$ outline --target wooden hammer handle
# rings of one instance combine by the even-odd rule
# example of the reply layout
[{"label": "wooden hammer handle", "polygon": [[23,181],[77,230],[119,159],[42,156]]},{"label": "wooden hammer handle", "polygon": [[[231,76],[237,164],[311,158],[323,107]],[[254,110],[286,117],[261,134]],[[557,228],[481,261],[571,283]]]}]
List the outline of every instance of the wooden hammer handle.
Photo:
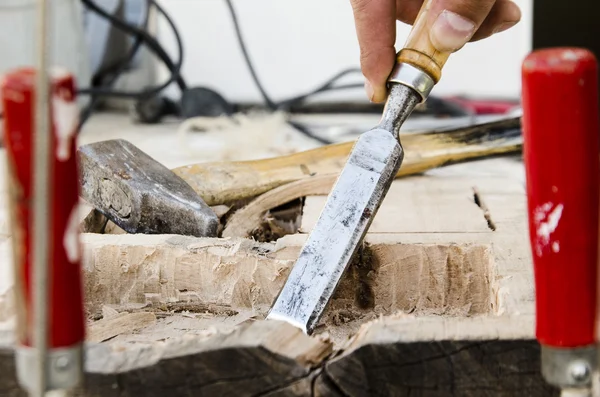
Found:
[{"label": "wooden hammer handle", "polygon": [[[284,184],[318,175],[337,173],[341,171],[355,142],[347,142],[322,147],[285,156],[250,161],[201,163],[176,168],[172,171],[186,181],[205,201],[209,205],[230,204],[252,198]],[[399,176],[419,173],[443,165],[504,153],[520,151],[520,118],[510,119],[440,131],[433,131],[403,135],[403,144],[406,153]]]},{"label": "wooden hammer handle", "polygon": [[424,71],[437,83],[441,77],[441,71],[447,60],[452,52],[441,52],[437,50],[431,42],[429,33],[430,29],[428,15],[435,0],[425,0],[415,21],[403,49],[398,53],[397,60],[398,63],[406,63],[416,67]]}]

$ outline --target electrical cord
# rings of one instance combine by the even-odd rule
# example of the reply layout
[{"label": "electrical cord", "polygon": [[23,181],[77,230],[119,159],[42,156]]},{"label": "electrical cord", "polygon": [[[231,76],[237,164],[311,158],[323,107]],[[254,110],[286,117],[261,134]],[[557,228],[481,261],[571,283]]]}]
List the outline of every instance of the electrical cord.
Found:
[{"label": "electrical cord", "polygon": [[364,87],[364,84],[359,83],[334,86],[334,83],[343,77],[351,73],[359,73],[362,71],[357,68],[352,68],[344,70],[338,73],[314,90],[304,94],[278,102],[273,101],[267,93],[258,76],[248,53],[246,44],[242,34],[237,14],[231,0],[225,0],[227,6],[229,10],[233,23],[237,39],[244,58],[255,84],[260,92],[267,106],[272,110],[278,110],[299,103],[316,94],[328,91],[353,88]]},{"label": "electrical cord", "polygon": [[339,85],[335,86],[333,85],[336,81],[349,74],[354,73],[361,73],[360,68],[349,68],[338,73],[319,87],[309,92],[283,101],[279,102],[278,107],[288,109],[303,102],[310,97],[324,92],[336,90],[360,88],[364,87],[364,84],[358,83]]},{"label": "electrical cord", "polygon": [[[81,0],[89,9],[108,21],[114,26],[135,38],[135,42],[128,54],[116,64],[96,74],[94,80],[100,80],[101,86],[79,90],[79,94],[92,96],[91,102],[82,114],[81,126],[89,118],[101,97],[114,97],[138,99],[140,101],[153,97],[175,81],[184,94],[187,90],[187,86],[181,75],[184,53],[181,37],[172,19],[155,0],[147,0],[146,16],[142,27],[128,23],[107,12],[101,8],[92,0]],[[241,30],[237,15],[231,0],[226,1],[234,26],[237,39],[244,58],[253,80],[268,108],[273,111],[282,110],[289,112],[292,107],[298,107],[308,99],[321,93],[338,90],[359,88],[363,87],[363,83],[341,84],[334,84],[341,78],[352,73],[359,73],[361,69],[353,68],[343,70],[312,91],[287,99],[277,102],[273,101],[264,88],[257,74],[248,52]],[[113,90],[112,86],[132,61],[142,44],[146,45],[165,65],[170,71],[170,78],[161,85],[139,92],[129,92]],[[165,18],[169,26],[173,31],[177,44],[179,56],[178,61],[174,62],[158,41],[147,32],[147,24],[151,7],[156,7],[157,11]],[[444,100],[437,98],[429,98],[437,105],[430,107],[433,112],[440,109],[450,110],[451,115],[466,115],[454,103],[444,107]],[[307,136],[324,144],[328,144],[332,142],[311,132],[305,125],[289,120],[288,124]],[[114,72],[103,82],[102,75],[112,71],[114,66]],[[222,98],[221,98],[229,108],[234,107]]]},{"label": "electrical cord", "polygon": [[[292,106],[297,106],[309,98],[321,93],[338,90],[360,88],[364,87],[364,83],[357,83],[333,85],[343,77],[352,73],[359,73],[362,71],[358,68],[352,68],[346,69],[338,73],[329,79],[319,87],[306,93],[278,102],[273,101],[267,93],[258,76],[248,53],[247,48],[241,30],[237,14],[231,0],[225,0],[231,16],[237,39],[248,69],[249,70],[254,82],[267,106],[273,111],[280,110],[289,111]],[[445,110],[449,116],[466,116],[471,114],[456,104],[452,103],[448,103],[442,99],[430,97],[428,107],[435,110]],[[309,137],[318,141],[324,144],[330,144],[332,141],[312,133],[307,127],[300,123],[288,120],[288,124]]]},{"label": "electrical cord", "polygon": [[[271,99],[258,77],[252,62],[249,56],[236,13],[231,0],[225,0],[226,4],[228,8],[233,22],[236,35],[238,42],[247,66],[256,86],[260,92],[266,105],[273,111],[279,110],[285,105],[289,105],[290,101],[295,102],[306,99],[310,95],[308,94],[297,97],[277,103]],[[287,123],[305,135],[323,144],[331,144],[332,141],[313,133],[306,127],[300,123],[288,120]],[[321,88],[325,86],[329,86],[335,82],[340,77],[337,77],[324,84]]]},{"label": "electrical cord", "polygon": [[228,7],[232,21],[234,25],[234,28],[238,42],[247,66],[256,86],[263,98],[268,107],[272,110],[276,110],[277,106],[267,93],[259,79],[256,72],[251,60],[250,59],[240,27],[236,12],[231,1],[229,0],[225,0],[226,4]]},{"label": "electrical cord", "polygon": [[151,5],[163,16],[173,31],[176,39],[178,50],[178,62],[174,63],[168,54],[156,39],[146,31],[124,21],[107,12],[100,7],[92,0],[81,0],[88,8],[109,21],[117,28],[131,35],[140,37],[148,47],[165,65],[169,70],[171,74],[169,78],[163,84],[141,92],[137,92],[117,91],[109,88],[97,87],[79,90],[79,94],[87,94],[99,96],[130,98],[140,99],[141,98],[147,98],[160,92],[175,81],[183,92],[188,87],[180,74],[184,56],[183,44],[179,33],[172,19],[158,3],[154,0],[148,0]]},{"label": "electrical cord", "polygon": [[[104,88],[111,88],[113,85],[124,71],[126,71],[139,50],[143,41],[141,35],[137,34],[131,48],[126,56],[109,67],[96,73],[92,81],[98,81],[102,83],[104,79],[103,74],[109,74],[106,78],[106,82],[103,84]],[[86,121],[90,118],[101,97],[92,93],[89,104],[83,109],[80,116],[79,129],[80,129]],[[146,30],[149,22],[150,10],[152,5],[150,0],[146,0],[146,11],[142,25],[142,29]]]},{"label": "electrical cord", "polygon": [[[92,85],[102,85],[102,83],[107,78],[110,82],[111,77],[118,76],[128,69],[135,56],[136,56],[143,42],[141,35],[137,34],[134,37],[134,41],[129,52],[124,58],[115,61],[111,64],[102,68],[95,73],[92,78]],[[140,28],[146,31],[148,27],[150,12],[152,5],[150,1],[146,0],[146,6],[144,18]],[[111,85],[111,82],[105,85]]]}]

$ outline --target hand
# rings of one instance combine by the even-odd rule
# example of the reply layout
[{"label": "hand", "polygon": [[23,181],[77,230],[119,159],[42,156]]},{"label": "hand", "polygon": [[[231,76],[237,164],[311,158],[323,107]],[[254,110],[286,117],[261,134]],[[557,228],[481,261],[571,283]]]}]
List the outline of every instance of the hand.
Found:
[{"label": "hand", "polygon": [[[395,63],[396,19],[409,24],[414,22],[424,0],[350,0],[353,8],[357,34],[360,47],[362,71],[367,80],[365,87],[367,95],[372,102],[383,102],[387,96],[386,81]],[[427,22],[429,26],[431,43],[440,51],[456,51],[470,41],[476,41],[506,30],[515,25],[521,19],[521,12],[518,6],[510,0],[435,0],[429,12]]]}]

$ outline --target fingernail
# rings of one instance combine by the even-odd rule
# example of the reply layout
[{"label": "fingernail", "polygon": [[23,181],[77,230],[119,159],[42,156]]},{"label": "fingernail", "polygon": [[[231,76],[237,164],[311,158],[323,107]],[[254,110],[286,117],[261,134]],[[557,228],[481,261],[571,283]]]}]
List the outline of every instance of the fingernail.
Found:
[{"label": "fingernail", "polygon": [[496,34],[507,30],[515,25],[516,25],[517,22],[506,22],[499,25],[493,30],[493,34]]},{"label": "fingernail", "polygon": [[373,102],[374,93],[374,89],[370,82],[367,80],[364,85],[366,94],[369,100],[369,101]]},{"label": "fingernail", "polygon": [[440,13],[432,26],[430,33],[430,40],[437,50],[442,51],[456,51],[465,45],[471,38],[475,30],[475,24],[474,22],[451,11],[445,10]]}]

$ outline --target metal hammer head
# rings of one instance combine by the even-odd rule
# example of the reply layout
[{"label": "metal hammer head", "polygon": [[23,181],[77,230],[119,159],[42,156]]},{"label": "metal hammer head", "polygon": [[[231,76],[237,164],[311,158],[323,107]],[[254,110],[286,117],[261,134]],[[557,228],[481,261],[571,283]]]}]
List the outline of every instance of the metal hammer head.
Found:
[{"label": "metal hammer head", "polygon": [[215,213],[184,180],[126,140],[108,140],[82,146],[78,151],[79,171],[82,197],[117,225],[127,232],[132,233],[159,234],[177,234],[201,237],[216,237],[219,220]]}]

